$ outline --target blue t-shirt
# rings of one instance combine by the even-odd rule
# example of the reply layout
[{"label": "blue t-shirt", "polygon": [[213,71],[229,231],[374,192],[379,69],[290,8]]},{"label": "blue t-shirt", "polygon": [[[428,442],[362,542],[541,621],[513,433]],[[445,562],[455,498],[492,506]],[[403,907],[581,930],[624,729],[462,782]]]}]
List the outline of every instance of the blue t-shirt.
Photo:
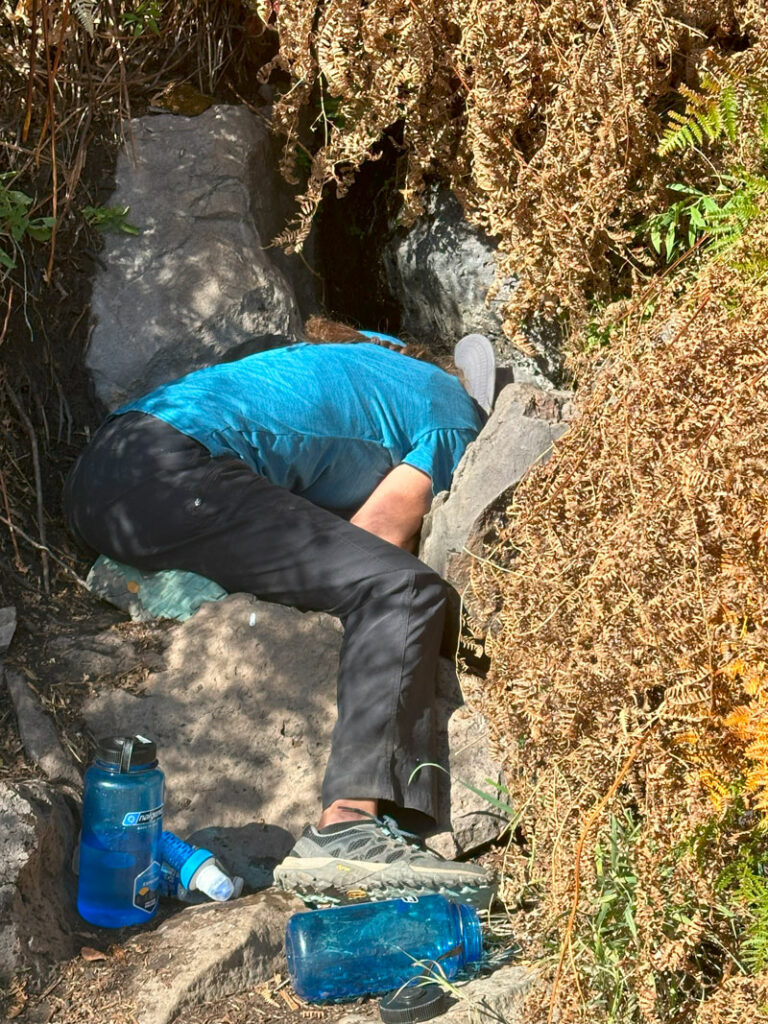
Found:
[{"label": "blue t-shirt", "polygon": [[168,384],[121,408],[119,414],[134,409],[153,415],[205,446],[213,456],[235,455],[267,479],[326,508],[348,515],[357,510],[392,468],[405,461],[431,477],[433,493],[448,489],[454,472],[467,445],[476,437],[482,424],[481,414],[458,380],[435,366],[370,343],[312,345],[302,343],[255,354],[235,362],[206,367]]}]

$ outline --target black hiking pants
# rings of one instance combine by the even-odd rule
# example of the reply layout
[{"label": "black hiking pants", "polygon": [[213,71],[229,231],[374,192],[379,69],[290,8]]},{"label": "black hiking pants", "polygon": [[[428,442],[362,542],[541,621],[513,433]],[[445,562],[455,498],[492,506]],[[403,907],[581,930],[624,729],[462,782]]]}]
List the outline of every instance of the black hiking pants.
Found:
[{"label": "black hiking pants", "polygon": [[429,828],[436,816],[436,769],[426,766],[410,777],[418,766],[433,760],[433,712],[435,680],[447,598],[445,582],[416,557],[261,477],[236,457],[212,457],[205,447],[156,418],[136,411],[108,419],[77,461],[66,483],[65,504],[69,525],[75,537],[101,553],[141,569],[183,569],[206,576],[231,592],[248,592],[263,600],[339,616],[344,628],[338,679],[338,715],[322,792],[323,807],[338,799],[377,799],[417,814],[404,817]]}]

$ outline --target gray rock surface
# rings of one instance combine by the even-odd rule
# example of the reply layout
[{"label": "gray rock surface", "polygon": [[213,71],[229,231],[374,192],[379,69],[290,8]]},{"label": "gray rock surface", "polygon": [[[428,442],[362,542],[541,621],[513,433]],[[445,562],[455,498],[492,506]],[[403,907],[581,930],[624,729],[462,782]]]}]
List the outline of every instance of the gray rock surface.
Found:
[{"label": "gray rock surface", "polygon": [[131,208],[126,219],[141,230],[141,235],[107,234],[94,284],[91,306],[94,324],[86,361],[99,399],[110,409],[150,388],[213,361],[251,335],[290,332],[300,327],[302,315],[314,308],[309,272],[300,259],[266,247],[283,226],[290,196],[278,178],[266,122],[243,106],[214,106],[195,118],[170,115],[147,116],[130,121],[129,137],[118,158],[115,192],[106,205]]},{"label": "gray rock surface", "polygon": [[508,496],[533,464],[548,457],[555,440],[563,434],[574,414],[570,392],[545,391],[534,384],[511,384],[504,388],[497,401],[492,414],[477,440],[469,446],[455,474],[450,492],[444,492],[437,497],[424,523],[419,557],[455,585],[464,581],[456,573],[456,565],[479,517],[503,494]]},{"label": "gray rock surface", "polygon": [[15,632],[17,620],[16,608],[12,606],[8,606],[0,609],[0,657],[5,654],[9,647]]},{"label": "gray rock surface", "polygon": [[229,903],[209,904],[187,908],[166,921],[154,932],[136,936],[125,947],[129,967],[120,987],[124,1004],[133,1004],[136,1024],[168,1024],[184,1020],[184,1012],[202,1003],[242,992],[284,969],[284,938],[287,921],[293,913],[306,909],[298,898],[272,890]]},{"label": "gray rock surface", "polygon": [[[94,963],[74,963],[66,989],[66,1000],[55,1008],[45,993],[28,1008],[22,1020],[63,1022],[76,1019],[132,1021],[136,1024],[185,1024],[187,1020],[226,1021],[240,1015],[245,1007],[268,1019],[326,1018],[331,1010],[336,1024],[369,1024],[380,1019],[375,997],[347,1007],[306,1004],[292,993],[287,977],[283,938],[289,916],[305,909],[301,902],[287,894],[271,890],[229,903],[203,905],[178,911],[154,931],[141,933],[115,946],[104,936],[93,936],[97,947],[109,945],[108,952],[100,954],[94,949],[83,950],[83,959]],[[515,964],[513,950],[496,950],[483,965],[477,977],[452,981],[447,1010],[439,1019],[447,1024],[462,1024],[484,1020],[515,1024],[523,1022],[521,1000],[540,979],[532,969]],[[275,1008],[273,1013],[265,1005],[266,1000]]]},{"label": "gray rock surface", "polygon": [[[450,784],[441,789],[441,796],[447,805],[442,811],[442,818],[451,822],[452,830],[429,838],[430,847],[449,859],[477,849],[502,834],[507,824],[507,816],[479,794],[486,793],[498,798],[500,792],[494,787],[503,786],[504,782],[500,766],[492,757],[487,723],[483,717],[468,706],[455,707],[455,703],[448,697],[442,695],[438,700],[438,722],[447,722],[447,731],[442,741],[447,745],[443,759],[450,769]],[[452,666],[445,660],[441,666],[441,672],[454,677]],[[450,680],[445,678],[438,691],[443,694],[447,693],[446,683]],[[467,685],[469,679],[460,677],[461,681]]]},{"label": "gray rock surface", "polygon": [[[233,595],[218,603],[206,605],[191,619],[168,630],[164,670],[149,674],[141,696],[118,689],[106,688],[84,706],[85,721],[96,736],[117,732],[147,733],[157,741],[167,784],[165,819],[172,830],[214,850],[232,872],[242,875],[251,889],[270,885],[273,867],[287,853],[304,824],[318,817],[322,779],[336,713],[335,694],[341,628],[332,617],[260,602],[247,595]],[[447,843],[446,852],[466,851],[488,838],[491,824],[499,831],[504,824],[489,817],[487,803],[454,782],[456,839]],[[453,727],[455,751],[448,752],[453,778],[499,777],[486,753],[481,756],[478,726],[468,724],[464,710]],[[439,689],[440,716],[443,724],[462,700],[457,681],[449,661],[442,664]]]},{"label": "gray rock surface", "polygon": [[162,657],[151,651],[141,651],[136,643],[121,630],[105,629],[91,635],[75,632],[52,637],[46,646],[51,661],[56,667],[59,678],[77,682],[94,681],[105,678],[123,677],[138,668],[140,663],[146,667],[160,669],[163,665]]},{"label": "gray rock surface", "polygon": [[24,783],[0,783],[0,980],[21,969],[31,969],[35,972],[56,961],[72,955],[77,947],[74,932],[78,926],[74,905],[74,878],[68,870],[77,833],[73,815],[65,799],[46,783],[35,781]]},{"label": "gray rock surface", "polygon": [[384,270],[388,285],[401,311],[401,329],[419,338],[438,337],[454,345],[463,335],[474,332],[485,334],[493,344],[499,365],[511,368],[514,380],[550,386],[558,380],[562,360],[560,352],[560,331],[556,324],[535,318],[524,329],[527,341],[536,353],[535,360],[521,352],[503,335],[500,309],[516,285],[515,279],[506,279],[493,299],[486,303],[488,292],[495,279],[495,242],[468,224],[458,201],[448,192],[433,192],[428,198],[426,212],[410,229],[395,231],[385,245],[383,256]]},{"label": "gray rock surface", "polygon": [[[536,973],[528,968],[515,965],[507,965],[499,968],[494,973],[456,984],[449,1008],[437,1019],[443,1024],[519,1024],[526,1024],[522,1013],[522,999],[538,979]],[[352,1010],[339,1018],[336,1024],[370,1024],[371,1016],[356,1010]]]},{"label": "gray rock surface", "polygon": [[323,774],[329,734],[335,715],[335,683],[341,634],[334,618],[259,602],[247,595],[233,595],[217,603],[205,605],[195,616],[171,630],[163,671],[149,675],[142,696],[111,688],[85,704],[86,723],[97,736],[116,732],[146,733],[156,740],[167,785],[165,820],[171,829],[181,835],[216,826],[238,831],[243,849],[267,866],[283,858],[306,820],[309,806],[315,808]]},{"label": "gray rock surface", "polygon": [[41,768],[49,780],[65,782],[77,789],[81,786],[81,777],[70,757],[65,753],[53,720],[43,709],[34,692],[20,673],[0,666],[0,674],[4,677],[15,711],[20,735],[27,757]]}]

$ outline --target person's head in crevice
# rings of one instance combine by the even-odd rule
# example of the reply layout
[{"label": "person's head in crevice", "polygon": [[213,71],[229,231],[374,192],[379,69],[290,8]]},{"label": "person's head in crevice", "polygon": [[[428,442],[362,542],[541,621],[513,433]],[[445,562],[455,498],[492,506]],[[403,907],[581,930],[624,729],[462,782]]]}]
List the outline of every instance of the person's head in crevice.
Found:
[{"label": "person's head in crevice", "polygon": [[386,336],[374,334],[364,334],[347,324],[319,315],[314,315],[304,323],[304,340],[314,344],[353,343],[372,343],[410,357],[431,363],[455,376],[459,376],[450,356],[442,357],[428,350],[425,346],[410,342],[397,343],[387,340]]}]

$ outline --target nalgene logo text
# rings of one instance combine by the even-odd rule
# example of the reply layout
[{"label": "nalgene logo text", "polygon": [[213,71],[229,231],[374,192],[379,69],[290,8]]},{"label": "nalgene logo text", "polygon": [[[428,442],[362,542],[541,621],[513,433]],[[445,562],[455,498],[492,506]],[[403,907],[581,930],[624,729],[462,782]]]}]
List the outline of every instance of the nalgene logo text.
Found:
[{"label": "nalgene logo text", "polygon": [[162,818],[163,805],[159,806],[150,810],[125,813],[122,823],[123,826],[138,826],[150,824],[155,822]]}]

